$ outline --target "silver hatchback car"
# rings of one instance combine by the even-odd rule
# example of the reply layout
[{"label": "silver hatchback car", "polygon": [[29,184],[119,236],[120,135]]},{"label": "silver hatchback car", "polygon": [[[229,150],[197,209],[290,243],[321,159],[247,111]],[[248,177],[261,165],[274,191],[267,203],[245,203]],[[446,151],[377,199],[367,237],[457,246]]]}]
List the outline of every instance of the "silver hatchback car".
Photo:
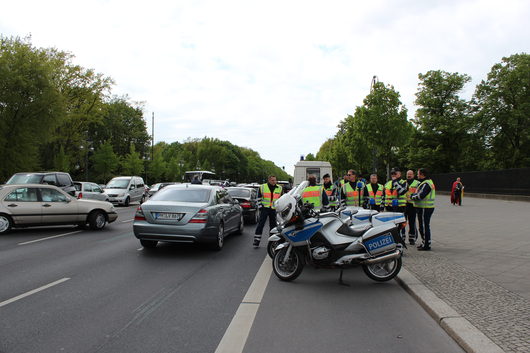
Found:
[{"label": "silver hatchback car", "polygon": [[158,242],[197,243],[207,243],[215,250],[219,250],[223,247],[225,235],[231,233],[242,234],[244,225],[242,209],[237,201],[233,199],[224,189],[216,186],[185,184],[167,186],[157,193],[149,200],[138,207],[134,220],[133,227],[134,233],[144,248],[155,248]]}]

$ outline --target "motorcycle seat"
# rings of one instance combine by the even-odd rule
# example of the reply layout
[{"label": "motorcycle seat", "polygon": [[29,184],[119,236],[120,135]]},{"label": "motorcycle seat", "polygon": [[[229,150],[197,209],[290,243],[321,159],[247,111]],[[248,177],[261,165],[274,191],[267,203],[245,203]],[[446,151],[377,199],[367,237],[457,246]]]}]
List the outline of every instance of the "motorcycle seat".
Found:
[{"label": "motorcycle seat", "polygon": [[372,225],[368,224],[364,226],[353,229],[346,224],[343,224],[338,230],[337,228],[337,233],[348,236],[355,237],[361,237],[371,226]]}]

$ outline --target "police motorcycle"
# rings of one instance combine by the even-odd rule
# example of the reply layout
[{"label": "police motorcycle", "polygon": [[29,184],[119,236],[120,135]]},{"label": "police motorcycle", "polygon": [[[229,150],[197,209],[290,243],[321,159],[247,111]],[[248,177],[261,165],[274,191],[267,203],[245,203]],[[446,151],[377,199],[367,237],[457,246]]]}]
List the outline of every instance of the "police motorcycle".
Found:
[{"label": "police motorcycle", "polygon": [[[395,224],[396,220],[400,223],[405,221],[403,214],[396,212],[380,214],[378,211],[354,206],[343,206],[334,210],[343,221],[356,233],[363,231],[386,222],[391,222]],[[280,227],[277,227],[271,230],[269,239],[268,237],[267,252],[271,259],[274,257],[275,248],[286,240],[280,235]],[[302,187],[300,190],[296,189],[291,190],[290,195],[294,195],[304,189],[306,187]]]},{"label": "police motorcycle", "polygon": [[348,222],[342,220],[338,212],[315,212],[309,204],[301,204],[301,192],[308,183],[304,182],[296,190],[294,194],[285,194],[277,200],[275,205],[277,214],[278,230],[285,242],[278,244],[274,250],[273,265],[273,271],[278,278],[285,281],[292,281],[298,277],[307,263],[317,268],[336,268],[341,270],[339,280],[342,284],[342,270],[360,265],[368,277],[376,281],[387,281],[395,277],[401,269],[401,248],[397,245],[403,242],[400,235],[400,229],[407,223],[403,214],[387,216],[393,217],[392,221],[380,220],[373,225],[367,226],[360,230],[353,229]]}]

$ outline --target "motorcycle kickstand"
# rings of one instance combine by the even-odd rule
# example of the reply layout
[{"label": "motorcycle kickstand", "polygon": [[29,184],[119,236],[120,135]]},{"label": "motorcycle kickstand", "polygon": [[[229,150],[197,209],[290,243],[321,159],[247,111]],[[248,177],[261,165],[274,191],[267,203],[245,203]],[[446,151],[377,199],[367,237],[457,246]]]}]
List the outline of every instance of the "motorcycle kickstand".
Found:
[{"label": "motorcycle kickstand", "polygon": [[343,269],[340,270],[339,280],[339,284],[345,286],[350,286],[350,285],[344,282],[342,278],[343,278]]}]

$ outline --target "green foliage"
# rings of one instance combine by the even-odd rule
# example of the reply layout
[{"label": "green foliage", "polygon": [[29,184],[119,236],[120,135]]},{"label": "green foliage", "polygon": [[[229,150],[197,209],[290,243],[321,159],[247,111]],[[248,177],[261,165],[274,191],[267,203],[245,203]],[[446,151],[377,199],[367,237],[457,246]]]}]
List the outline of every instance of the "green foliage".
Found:
[{"label": "green foliage", "polygon": [[24,39],[0,37],[0,179],[4,180],[12,174],[22,170],[33,170],[40,167],[39,155],[39,144],[35,142],[45,142],[51,139],[53,130],[58,124],[57,116],[63,116],[65,109],[60,91],[54,81],[54,61],[56,53],[34,48],[28,38]]},{"label": "green foliage", "polygon": [[473,143],[473,137],[470,133],[472,126],[472,117],[470,113],[469,104],[459,96],[464,87],[471,79],[468,75],[437,70],[428,72],[424,74],[419,74],[419,88],[416,94],[416,103],[419,107],[416,112],[415,122],[418,127],[418,131],[409,145],[409,160],[412,165],[421,165],[434,172],[446,172],[462,170],[466,169],[469,145]]},{"label": "green foliage", "polygon": [[119,160],[118,156],[114,152],[111,144],[108,140],[99,146],[99,147],[94,153],[91,158],[93,165],[93,170],[95,171],[97,180],[103,182],[108,182],[111,178],[113,176],[113,172],[118,169],[119,165]]},{"label": "green foliage", "polygon": [[407,121],[406,110],[401,104],[398,93],[390,86],[376,83],[370,93],[352,115],[348,115],[339,125],[336,135],[324,143],[316,155],[316,159],[331,162],[335,175],[340,175],[348,168],[360,169],[362,173],[370,169],[378,170],[378,166],[395,164],[403,169],[425,167],[436,174],[444,172],[526,167],[530,164],[530,56],[526,54],[517,54],[506,58],[493,66],[487,78],[477,86],[471,103],[460,97],[465,85],[472,80],[468,75],[437,70],[419,74],[419,85],[415,103],[418,107],[413,125]]},{"label": "green foliage", "polygon": [[528,167],[530,163],[530,55],[522,53],[503,58],[501,63],[495,64],[488,75],[487,80],[483,81],[477,86],[474,96],[473,102],[476,113],[476,130],[484,139],[484,144],[487,152],[497,164],[497,168],[511,168]]},{"label": "green foliage", "polygon": [[139,152],[136,151],[134,145],[131,145],[130,149],[130,153],[129,153],[122,159],[121,164],[121,173],[124,175],[142,175],[144,170],[144,162]]},{"label": "green foliage", "polygon": [[312,153],[308,153],[305,157],[305,160],[308,161],[315,161],[316,159],[316,158]]}]

